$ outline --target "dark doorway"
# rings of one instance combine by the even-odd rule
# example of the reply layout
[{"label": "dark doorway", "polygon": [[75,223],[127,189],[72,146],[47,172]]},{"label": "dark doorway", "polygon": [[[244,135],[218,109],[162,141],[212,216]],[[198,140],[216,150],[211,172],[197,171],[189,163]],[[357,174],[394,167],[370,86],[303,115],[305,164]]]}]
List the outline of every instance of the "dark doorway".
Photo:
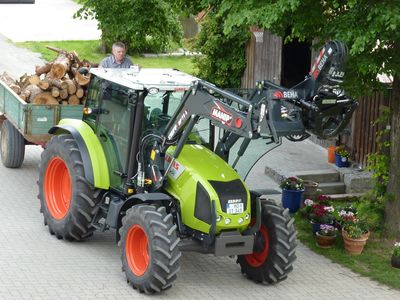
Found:
[{"label": "dark doorway", "polygon": [[297,40],[293,40],[293,41],[283,45],[282,56],[282,72],[281,85],[288,88],[293,86],[298,83],[304,80],[306,75],[309,73],[311,64],[311,44],[306,42],[300,42]]}]

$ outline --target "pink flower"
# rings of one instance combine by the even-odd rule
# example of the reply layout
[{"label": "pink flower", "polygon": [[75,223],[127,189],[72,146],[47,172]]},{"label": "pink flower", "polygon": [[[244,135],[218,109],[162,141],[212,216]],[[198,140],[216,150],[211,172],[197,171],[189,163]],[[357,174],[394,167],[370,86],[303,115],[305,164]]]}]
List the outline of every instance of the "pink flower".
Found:
[{"label": "pink flower", "polygon": [[314,204],[313,200],[309,199],[305,199],[304,204],[307,206],[312,206]]}]

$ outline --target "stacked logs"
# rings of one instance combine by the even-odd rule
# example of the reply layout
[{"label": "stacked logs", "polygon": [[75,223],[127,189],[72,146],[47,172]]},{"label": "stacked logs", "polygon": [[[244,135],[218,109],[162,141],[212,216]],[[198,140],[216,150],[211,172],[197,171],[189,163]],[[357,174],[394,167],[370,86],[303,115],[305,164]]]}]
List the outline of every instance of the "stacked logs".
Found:
[{"label": "stacked logs", "polygon": [[90,74],[87,72],[79,72],[79,70],[87,71],[93,65],[86,60],[80,60],[76,52],[68,52],[64,50],[49,46],[47,48],[58,53],[58,55],[54,61],[35,68],[35,74],[31,75],[24,74],[17,82],[5,72],[0,77],[0,79],[4,82],[25,102],[35,104],[50,105],[54,104],[71,105],[75,105],[84,104],[85,100],[86,90],[90,80]]}]

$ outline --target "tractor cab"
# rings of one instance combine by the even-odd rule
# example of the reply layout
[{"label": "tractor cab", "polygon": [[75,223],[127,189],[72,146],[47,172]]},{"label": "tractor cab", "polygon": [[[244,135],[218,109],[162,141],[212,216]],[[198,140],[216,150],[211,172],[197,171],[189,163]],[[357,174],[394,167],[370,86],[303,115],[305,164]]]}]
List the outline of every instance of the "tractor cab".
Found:
[{"label": "tractor cab", "polygon": [[[154,132],[161,133],[180,103],[184,93],[198,78],[173,69],[102,69],[91,69],[91,80],[84,112],[83,120],[93,129],[99,140],[107,158],[110,180],[110,184],[112,188],[122,191],[124,182],[129,170],[129,154],[132,147],[137,147],[141,138],[148,133]],[[133,137],[135,124],[140,126],[139,132]],[[143,106],[138,105],[140,98],[144,102]]]}]

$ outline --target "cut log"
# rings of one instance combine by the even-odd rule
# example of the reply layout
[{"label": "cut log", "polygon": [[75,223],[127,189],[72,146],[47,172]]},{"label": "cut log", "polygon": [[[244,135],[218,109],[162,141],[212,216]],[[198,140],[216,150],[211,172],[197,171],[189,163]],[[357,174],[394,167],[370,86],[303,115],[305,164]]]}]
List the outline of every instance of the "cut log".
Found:
[{"label": "cut log", "polygon": [[79,86],[77,89],[76,94],[76,95],[78,98],[82,98],[84,95],[84,90],[83,88]]},{"label": "cut log", "polygon": [[72,95],[76,93],[77,89],[76,85],[73,80],[69,79],[65,79],[64,82],[67,83],[68,87],[67,85],[68,94]]},{"label": "cut log", "polygon": [[42,92],[42,90],[36,85],[31,84],[29,85],[25,88],[25,90],[30,92],[29,101],[26,102],[32,102],[32,101],[36,96]]},{"label": "cut log", "polygon": [[24,90],[29,84],[30,86],[29,78],[31,77],[25,73],[26,74],[22,75],[17,83],[21,88],[21,90]]},{"label": "cut log", "polygon": [[30,91],[25,89],[26,90],[22,90],[19,96],[20,96],[20,98],[26,102],[29,102],[29,98],[31,93]]},{"label": "cut log", "polygon": [[66,100],[62,100],[61,103],[61,105],[68,105],[68,101]]},{"label": "cut log", "polygon": [[75,95],[70,95],[68,99],[68,104],[71,105],[79,105],[80,103],[80,102],[79,98]]},{"label": "cut log", "polygon": [[42,90],[46,90],[49,89],[50,85],[49,81],[46,79],[42,80],[40,80],[38,84],[38,85]]},{"label": "cut log", "polygon": [[[82,75],[78,70],[75,74],[75,80],[78,84],[80,86],[87,86],[90,81],[90,73],[86,73],[88,74],[86,75]],[[88,72],[88,70],[86,71]]]},{"label": "cut log", "polygon": [[60,93],[59,87],[58,89],[56,86],[53,86],[51,89],[51,93],[54,98],[55,98],[59,97]]},{"label": "cut log", "polygon": [[29,78],[29,80],[30,84],[34,85],[38,85],[40,80],[39,76],[37,75],[31,75]]},{"label": "cut log", "polygon": [[47,79],[51,86],[54,86],[60,89],[60,90],[63,89],[67,89],[68,86],[69,85],[60,79],[56,79],[49,77],[45,78]]},{"label": "cut log", "polygon": [[69,94],[68,95],[68,90],[66,89],[61,89],[60,91],[60,95],[59,95],[62,100],[63,100],[67,99]]},{"label": "cut log", "polygon": [[54,61],[51,68],[51,74],[53,78],[59,79],[63,78],[70,68],[71,62],[70,60],[65,53],[61,53]]},{"label": "cut log", "polygon": [[45,74],[49,72],[50,72],[52,65],[52,63],[46,63],[45,65],[41,66],[37,66],[35,67],[35,71],[36,75],[41,76],[39,75]]},{"label": "cut log", "polygon": [[52,46],[47,45],[46,48],[53,51],[57,52],[59,54],[65,55],[70,61],[75,63],[80,64],[80,61],[78,55],[76,51],[71,52],[65,51],[67,50],[62,49]]},{"label": "cut log", "polygon": [[52,96],[50,92],[43,92],[39,94],[32,100],[32,104],[51,105],[59,104],[57,100],[53,97]]},{"label": "cut log", "polygon": [[0,76],[0,79],[9,87],[16,93],[19,94],[21,92],[21,88],[20,87],[12,77],[6,72],[4,72],[3,75]]}]

